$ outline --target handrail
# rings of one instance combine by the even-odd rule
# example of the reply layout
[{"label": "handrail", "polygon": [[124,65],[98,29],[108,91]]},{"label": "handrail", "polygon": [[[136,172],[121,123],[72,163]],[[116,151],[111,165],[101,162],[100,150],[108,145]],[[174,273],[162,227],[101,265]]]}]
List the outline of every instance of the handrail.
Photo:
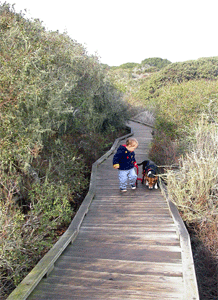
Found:
[{"label": "handrail", "polygon": [[178,210],[176,205],[169,199],[167,190],[166,186],[162,180],[160,182],[161,189],[165,197],[170,211],[173,219],[176,226],[177,233],[179,237],[180,241],[182,261],[183,271],[184,287],[185,291],[184,296],[184,300],[199,300],[199,294],[198,287],[195,270],[193,258],[190,238],[189,234],[181,217]]},{"label": "handrail", "polygon": [[96,176],[97,172],[97,167],[111,155],[115,152],[117,146],[120,141],[129,137],[133,135],[131,127],[125,126],[130,129],[130,133],[121,137],[117,138],[113,144],[110,150],[107,152],[94,163],[93,162],[89,188],[89,190],[80,207],[73,219],[67,230],[37,264],[32,270],[23,280],[12,292],[8,297],[7,300],[26,300],[27,298],[39,283],[44,276],[48,276],[54,267],[55,263],[67,246],[74,241],[78,233],[83,220],[88,211],[94,197],[96,188],[95,183]]}]

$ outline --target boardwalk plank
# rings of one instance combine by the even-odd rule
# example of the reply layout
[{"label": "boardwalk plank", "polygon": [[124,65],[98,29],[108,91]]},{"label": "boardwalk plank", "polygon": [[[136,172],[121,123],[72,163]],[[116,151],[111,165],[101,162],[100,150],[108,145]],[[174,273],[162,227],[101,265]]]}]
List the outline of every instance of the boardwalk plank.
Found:
[{"label": "boardwalk plank", "polygon": [[[123,289],[142,289],[147,291],[154,288],[165,289],[172,290],[171,285],[175,286],[178,291],[182,289],[182,277],[175,277],[155,275],[137,275],[117,273],[104,271],[104,272],[89,271],[85,270],[81,270],[63,269],[57,268],[52,272],[59,275],[51,274],[47,280],[47,284],[51,284],[53,282],[56,284],[61,284],[66,285],[71,283],[75,286],[84,286],[88,287],[90,284],[90,288],[93,284],[92,280],[93,281],[98,284],[94,285],[98,287],[100,286],[104,288],[114,288],[114,283],[116,280],[116,288]],[[84,282],[83,280],[82,284],[80,278],[84,278]]]},{"label": "boardwalk plank", "polygon": [[163,232],[161,233],[155,233],[153,232],[149,234],[149,233],[138,235],[140,234],[129,234],[123,233],[122,235],[120,234],[115,235],[114,233],[112,234],[107,234],[107,235],[103,232],[97,234],[89,231],[83,231],[80,235],[77,240],[79,241],[82,240],[92,242],[104,243],[127,244],[133,244],[138,245],[148,243],[146,244],[159,245],[171,245],[180,246],[179,241],[177,236],[174,232],[172,233]]},{"label": "boardwalk plank", "polygon": [[107,259],[80,257],[63,256],[59,258],[55,267],[64,269],[85,270],[103,272],[106,270],[110,273],[132,274],[135,275],[154,275],[158,274],[160,276],[167,276],[182,277],[182,266],[181,262],[179,263],[161,263],[156,262],[155,264],[152,262],[133,261],[117,260]]},{"label": "boardwalk plank", "polygon": [[163,262],[167,262],[171,263],[176,262],[181,259],[181,253],[178,251],[169,251],[172,249],[168,249],[161,251],[157,246],[157,249],[149,249],[149,246],[145,245],[143,248],[138,246],[132,245],[130,248],[130,245],[127,246],[120,244],[117,246],[113,244],[107,244],[101,245],[97,247],[97,245],[93,245],[93,246],[88,243],[82,243],[75,246],[69,246],[65,251],[64,255],[74,256],[78,256],[82,254],[85,257],[96,258],[122,260],[122,259],[127,260],[144,261]]},{"label": "boardwalk plank", "polygon": [[101,272],[79,271],[75,272],[71,270],[60,270],[59,268],[58,272],[59,276],[54,276],[50,275],[47,281],[46,285],[50,284],[52,286],[60,285],[65,286],[74,286],[90,288],[94,287],[99,289],[110,290],[113,292],[113,290],[126,291],[132,291],[137,294],[137,291],[144,292],[144,294],[155,291],[155,292],[160,294],[164,292],[169,293],[173,291],[178,292],[178,291],[182,292],[182,279],[173,277],[161,276],[148,276],[126,275],[113,273]]},{"label": "boardwalk plank", "polygon": [[96,288],[94,283],[91,288],[82,286],[76,287],[73,285],[68,286],[62,285],[57,285],[42,283],[40,291],[35,291],[31,298],[33,300],[70,300],[68,299],[77,300],[87,299],[90,300],[105,300],[103,299],[112,300],[131,300],[129,299],[139,300],[143,299],[148,300],[182,300],[181,292],[166,292],[162,290],[157,294],[157,291],[146,291],[146,292],[138,290],[139,291],[113,289],[107,290],[109,289],[102,289]]},{"label": "boardwalk plank", "polygon": [[121,235],[127,232],[134,234],[137,234],[147,232],[176,232],[175,225],[169,224],[166,226],[165,224],[165,227],[161,227],[159,224],[154,226],[152,222],[150,223],[145,224],[147,225],[137,225],[131,226],[123,225],[115,226],[114,224],[100,225],[89,225],[83,226],[83,230],[86,230],[90,232],[96,232],[96,236],[100,232],[107,234],[105,235],[115,234],[119,234]]}]

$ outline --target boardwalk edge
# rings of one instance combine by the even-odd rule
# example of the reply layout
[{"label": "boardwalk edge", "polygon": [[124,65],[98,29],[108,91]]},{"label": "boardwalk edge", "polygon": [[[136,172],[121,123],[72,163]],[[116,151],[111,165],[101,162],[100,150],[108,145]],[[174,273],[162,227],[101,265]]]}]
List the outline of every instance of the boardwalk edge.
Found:
[{"label": "boardwalk edge", "polygon": [[126,135],[120,137],[115,140],[110,150],[107,152],[94,163],[93,162],[90,181],[89,190],[80,207],[73,219],[67,230],[37,264],[32,270],[23,280],[12,292],[8,297],[7,300],[26,300],[27,298],[39,283],[43,277],[48,276],[54,267],[54,265],[57,260],[70,243],[73,243],[78,233],[83,220],[88,211],[93,199],[95,195],[95,182],[98,164],[99,165],[102,163],[110,156],[114,153],[116,149],[119,142],[133,135],[131,127],[126,126],[130,131],[130,133]]},{"label": "boardwalk edge", "polygon": [[193,258],[192,251],[191,243],[189,234],[181,217],[178,210],[176,205],[169,199],[167,191],[167,188],[163,181],[160,182],[162,192],[165,196],[169,209],[173,219],[176,226],[178,236],[179,236],[182,253],[181,252],[182,258],[183,271],[184,285],[185,294],[184,296],[184,300],[199,300],[199,294],[197,281]]}]

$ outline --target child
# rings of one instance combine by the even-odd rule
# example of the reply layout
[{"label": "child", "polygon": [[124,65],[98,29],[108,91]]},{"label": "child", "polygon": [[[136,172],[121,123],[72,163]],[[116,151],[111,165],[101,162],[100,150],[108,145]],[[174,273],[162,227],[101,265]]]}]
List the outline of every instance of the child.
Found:
[{"label": "child", "polygon": [[126,192],[127,190],[127,184],[128,178],[132,189],[136,189],[136,185],[135,185],[137,177],[137,176],[135,172],[134,167],[136,164],[135,155],[134,151],[138,146],[138,141],[134,138],[130,138],[126,140],[126,145],[120,145],[118,149],[113,158],[113,166],[115,169],[119,169],[119,178],[120,188],[121,192]]}]

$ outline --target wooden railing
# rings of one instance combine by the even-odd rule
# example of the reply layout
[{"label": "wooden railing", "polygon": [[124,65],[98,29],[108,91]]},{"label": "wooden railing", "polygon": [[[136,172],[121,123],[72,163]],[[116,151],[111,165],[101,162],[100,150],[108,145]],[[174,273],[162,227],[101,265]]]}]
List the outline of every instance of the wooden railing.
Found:
[{"label": "wooden railing", "polygon": [[180,244],[182,252],[181,251],[182,258],[183,272],[184,288],[185,286],[184,296],[184,300],[199,300],[199,295],[197,282],[194,264],[191,245],[190,237],[188,232],[183,221],[175,204],[170,200],[168,196],[167,189],[164,183],[161,180],[161,187],[163,194],[164,194],[168,204],[169,209],[177,229],[177,233],[180,239]]}]

